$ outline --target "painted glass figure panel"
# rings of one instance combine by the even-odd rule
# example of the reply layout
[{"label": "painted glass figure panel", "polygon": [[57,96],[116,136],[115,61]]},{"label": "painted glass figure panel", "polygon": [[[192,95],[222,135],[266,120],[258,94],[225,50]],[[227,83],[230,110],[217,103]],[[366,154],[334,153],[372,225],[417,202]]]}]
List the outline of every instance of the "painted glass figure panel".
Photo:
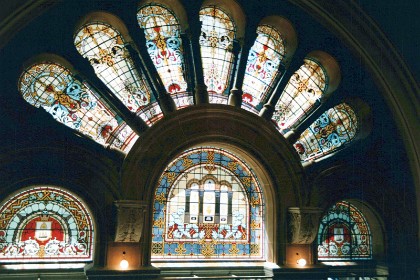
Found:
[{"label": "painted glass figure panel", "polygon": [[3,204],[0,209],[0,262],[4,263],[13,262],[58,262],[62,261],[69,262],[91,261],[93,256],[93,239],[94,230],[91,216],[81,201],[68,192],[55,187],[33,187],[14,196]]},{"label": "painted glass figure panel", "polygon": [[371,235],[369,227],[362,213],[353,205],[345,201],[342,201],[337,203],[329,209],[325,216],[322,218],[318,234],[318,260],[326,261],[341,260],[351,260],[370,259],[372,258]]},{"label": "painted glass figure panel", "polygon": [[284,43],[282,37],[273,27],[262,25],[257,28],[257,38],[250,50],[246,67],[243,88],[243,101],[255,107],[263,105],[262,102],[265,102],[268,96],[272,91],[275,83],[283,73],[280,69],[285,52]]},{"label": "painted glass figure panel", "polygon": [[351,142],[356,136],[358,129],[358,123],[356,114],[350,106],[345,103],[342,103],[326,111],[313,123],[302,134],[298,141],[293,145],[299,154],[302,161],[306,161],[323,156],[336,150]]},{"label": "painted glass figure panel", "polygon": [[153,5],[143,7],[138,11],[137,16],[139,26],[144,29],[146,40],[146,46],[149,54],[167,91],[173,96],[178,107],[182,107],[182,103],[191,105],[192,100],[185,95],[181,94],[183,100],[177,100],[176,96],[179,93],[185,93],[187,89],[187,84],[184,77],[185,62],[184,62],[182,41],[180,35],[180,27],[178,21],[172,12],[163,6]]},{"label": "painted glass figure panel", "polygon": [[106,24],[102,23],[92,23],[81,28],[75,37],[74,43],[79,53],[88,60],[93,67],[97,75],[124,104],[131,112],[137,112],[141,108],[150,103],[151,100],[150,91],[144,79],[136,69],[121,35],[117,30]]},{"label": "painted glass figure panel", "polygon": [[115,137],[111,137],[118,126],[123,127],[125,125],[97,95],[91,90],[87,84],[83,83],[76,79],[70,71],[59,64],[51,63],[40,63],[31,66],[21,75],[19,83],[19,89],[24,99],[30,104],[36,107],[43,107],[57,121],[91,138],[100,144],[111,143]]},{"label": "painted glass figure panel", "polygon": [[303,120],[316,108],[316,104],[325,93],[328,85],[328,77],[325,71],[319,63],[313,60],[305,59],[303,64],[291,77],[275,107],[275,111],[273,115],[273,120],[275,120],[281,130],[285,132],[292,127],[298,125]]},{"label": "painted glass figure panel", "polygon": [[232,48],[236,30],[233,22],[228,15],[217,7],[212,6],[200,10],[200,20],[202,24],[200,39],[201,53],[205,83],[210,94],[210,102],[213,103],[226,103],[226,99],[220,97],[212,98],[211,96],[215,93],[218,95],[227,94],[227,89],[232,74],[233,60]]},{"label": "painted glass figure panel", "polygon": [[155,195],[153,217],[152,259],[261,259],[263,255],[263,196],[257,179],[250,168],[243,161],[227,151],[215,148],[196,148],[183,153],[167,167],[160,179]]}]

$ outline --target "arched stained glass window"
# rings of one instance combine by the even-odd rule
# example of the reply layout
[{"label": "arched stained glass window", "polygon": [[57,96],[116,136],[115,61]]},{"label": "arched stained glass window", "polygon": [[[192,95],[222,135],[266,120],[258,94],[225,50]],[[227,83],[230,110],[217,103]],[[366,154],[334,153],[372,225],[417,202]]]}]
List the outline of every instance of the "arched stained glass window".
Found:
[{"label": "arched stained glass window", "polygon": [[[82,27],[75,36],[74,43],[79,53],[88,60],[93,67],[97,75],[123,103],[131,112],[137,112],[142,108],[150,103],[151,99],[150,91],[143,77],[136,69],[125,44],[124,40],[119,32],[108,24],[98,22],[96,23],[90,23]],[[150,122],[150,119],[145,119],[146,122]]]},{"label": "arched stained glass window", "polygon": [[275,83],[278,77],[284,73],[279,72],[285,52],[285,48],[283,40],[281,36],[277,30],[267,25],[260,25],[257,29],[257,38],[250,50],[247,63],[243,86],[242,85],[243,95],[243,101],[255,107],[266,101],[267,96],[272,92]]},{"label": "arched stained glass window", "polygon": [[85,262],[92,261],[94,238],[94,225],[90,214],[82,201],[70,193],[57,187],[40,186],[23,191],[15,195],[2,204],[0,210],[0,262],[4,263],[17,262]]},{"label": "arched stained glass window", "polygon": [[[38,63],[27,68],[20,78],[19,85],[19,89],[24,99],[30,104],[38,108],[42,107],[57,121],[91,138],[100,144],[111,143],[115,142],[118,147],[121,143],[125,143],[127,139],[132,133],[131,129],[126,128],[126,124],[119,119],[110,109],[106,104],[101,101],[88,85],[80,82],[74,76],[68,69],[56,63]],[[120,134],[123,129],[127,133]]]},{"label": "arched stained glass window", "polygon": [[331,207],[322,219],[321,222],[318,233],[318,260],[322,261],[345,260],[355,260],[372,259],[372,238],[369,226],[363,214],[353,205],[345,201],[340,201]]},{"label": "arched stained glass window", "polygon": [[[180,28],[178,20],[170,10],[162,6],[156,5],[149,5],[140,8],[137,14],[138,24],[144,30],[147,42],[146,44],[148,52],[167,91],[171,94],[185,93],[187,89],[187,84],[184,77],[184,62],[182,41],[180,35]],[[179,96],[173,96],[177,106],[180,107],[192,104],[192,99],[186,96],[182,98]]]},{"label": "arched stained glass window", "polygon": [[257,179],[252,170],[240,159],[234,155],[222,149],[202,147],[186,151],[169,164],[160,179],[159,184],[155,191],[153,218],[152,259],[261,259],[263,255],[263,213],[264,209],[263,196]]},{"label": "arched stained glass window", "polygon": [[216,93],[219,95],[226,93],[232,73],[233,63],[233,53],[232,55],[233,41],[235,38],[235,28],[234,23],[226,13],[220,9],[214,6],[213,6],[200,9],[200,20],[202,24],[200,39],[201,53],[205,83],[210,94],[210,103],[226,103],[225,99],[212,95],[211,93]]},{"label": "arched stained glass window", "polygon": [[281,96],[275,107],[273,118],[276,122],[281,130],[286,130],[301,122],[314,108],[315,104],[326,92],[328,85],[328,77],[325,70],[320,63],[312,59],[306,58],[303,65],[292,75]]},{"label": "arched stained glass window", "polygon": [[314,123],[313,123],[304,131],[298,141],[293,145],[299,154],[302,161],[306,161],[311,159],[318,158],[334,151],[352,141],[355,137],[358,131],[358,119],[353,109],[347,103],[342,103],[324,112]]}]

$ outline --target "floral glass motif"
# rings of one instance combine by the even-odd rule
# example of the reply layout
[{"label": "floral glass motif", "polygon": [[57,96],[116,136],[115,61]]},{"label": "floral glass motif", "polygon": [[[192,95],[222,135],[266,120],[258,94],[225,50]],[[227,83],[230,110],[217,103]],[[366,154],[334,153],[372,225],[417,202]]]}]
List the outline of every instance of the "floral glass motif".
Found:
[{"label": "floral glass motif", "polygon": [[153,216],[152,259],[263,259],[263,212],[264,208],[263,197],[258,181],[250,168],[240,159],[234,155],[222,149],[202,147],[186,151],[180,155],[177,159],[170,163],[162,175],[155,193]]},{"label": "floral glass motif", "polygon": [[220,95],[226,92],[231,76],[233,65],[233,53],[232,55],[233,42],[236,30],[233,22],[228,15],[217,7],[211,6],[213,7],[207,7],[200,10],[200,20],[202,24],[200,39],[201,53],[205,83],[210,94],[210,103],[219,103],[226,102],[226,99],[218,97],[212,98],[212,92]]},{"label": "floral glass motif", "polygon": [[117,136],[117,130],[125,129],[126,124],[119,119],[110,109],[106,104],[102,102],[96,94],[91,90],[87,84],[81,82],[73,76],[69,70],[58,64],[54,63],[40,63],[31,66],[21,75],[19,83],[19,89],[24,99],[30,104],[38,108],[42,106],[57,121],[91,138],[101,144],[109,143],[114,146],[113,143],[115,139],[119,139],[119,142],[125,142],[123,135]]},{"label": "floral glass motif", "polygon": [[350,143],[356,136],[358,129],[358,124],[356,115],[352,108],[344,102],[326,111],[313,123],[304,131],[298,141],[293,145],[299,154],[302,161],[307,161],[311,159],[318,158],[334,151],[348,143]]},{"label": "floral glass motif", "polygon": [[14,196],[3,204],[0,209],[0,262],[54,262],[61,261],[69,262],[92,261],[94,227],[90,214],[81,201],[68,192],[55,187],[33,187]]},{"label": "floral glass motif", "polygon": [[325,216],[322,218],[318,234],[318,260],[324,261],[343,260],[355,260],[370,259],[372,258],[371,235],[369,227],[362,213],[353,205],[345,201],[342,201],[337,203],[329,209]]},{"label": "floral glass motif", "polygon": [[281,96],[275,107],[275,111],[273,115],[273,119],[278,125],[281,130],[286,132],[292,127],[297,125],[316,108],[316,102],[320,100],[326,91],[328,83],[328,78],[324,69],[318,62],[310,59],[305,59],[303,65],[294,73],[285,87]]},{"label": "floral glass motif", "polygon": [[[187,84],[184,77],[184,72],[185,66],[184,62],[182,41],[180,35],[180,27],[178,21],[172,12],[163,6],[155,5],[148,5],[139,9],[137,16],[139,26],[144,29],[146,40],[146,46],[149,54],[167,91],[172,94],[176,104],[179,107],[192,104],[192,99],[187,95],[178,93],[185,93],[187,89]],[[180,98],[181,100],[176,100]]]},{"label": "floral glass motif", "polygon": [[135,67],[121,35],[117,30],[106,24],[102,23],[90,23],[79,30],[74,39],[74,43],[79,53],[89,61],[93,67],[97,75],[124,104],[131,112],[136,112],[141,108],[150,103],[150,92],[143,77],[139,73]]},{"label": "floral glass motif", "polygon": [[257,29],[257,37],[249,52],[243,86],[243,101],[255,107],[266,101],[266,99],[273,89],[274,84],[283,73],[279,71],[285,52],[284,43],[280,34],[272,27],[264,25],[260,25]]}]

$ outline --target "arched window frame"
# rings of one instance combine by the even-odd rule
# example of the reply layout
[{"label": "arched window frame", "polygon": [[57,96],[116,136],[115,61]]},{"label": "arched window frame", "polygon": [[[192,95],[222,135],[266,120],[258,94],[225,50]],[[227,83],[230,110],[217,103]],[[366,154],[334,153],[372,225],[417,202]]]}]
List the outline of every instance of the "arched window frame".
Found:
[{"label": "arched window frame", "polygon": [[307,161],[319,158],[324,157],[328,154],[339,151],[356,139],[357,134],[360,130],[359,125],[360,120],[352,106],[346,103],[341,103],[326,111],[303,132],[294,146],[302,161]]},{"label": "arched window frame", "polygon": [[317,240],[317,257],[318,261],[344,261],[371,260],[373,255],[372,248],[372,235],[370,227],[363,213],[351,203],[343,200],[336,203],[331,207],[327,211],[321,220]]},{"label": "arched window frame", "polygon": [[285,67],[284,61],[285,53],[285,45],[283,37],[277,29],[273,26],[261,24],[257,28],[257,33],[258,35],[250,51],[248,58],[244,80],[242,88],[243,92],[242,98],[244,102],[254,107],[258,106],[257,110],[260,109],[264,102],[271,93],[279,79],[283,75]]},{"label": "arched window frame", "polygon": [[273,115],[273,119],[282,133],[287,133],[288,131],[297,127],[306,119],[320,107],[337,88],[341,80],[341,75],[339,66],[337,62],[333,57],[326,53],[321,51],[313,51],[306,56],[303,63],[298,70],[296,70],[289,80],[275,106],[275,111]]},{"label": "arched window frame", "polygon": [[79,80],[75,73],[77,73],[67,61],[60,57],[55,55],[48,54],[36,57],[28,61],[20,77],[18,84],[18,88],[25,101],[37,108],[41,107],[53,117],[57,121],[103,145],[109,144],[113,147],[126,151],[130,148],[138,136],[133,131],[111,108],[87,82],[83,82]]},{"label": "arched window frame", "polygon": [[[202,147],[186,151],[170,164],[162,175],[155,193],[153,219],[152,260],[187,260],[202,259],[206,260],[227,259],[249,259],[262,260],[264,256],[263,240],[264,236],[263,210],[264,212],[263,196],[257,180],[251,169],[241,160],[225,150],[213,148]],[[184,191],[189,186],[196,185],[195,190],[199,192],[205,192],[204,188],[205,180],[210,179],[214,180],[216,190],[227,181],[223,179],[219,180],[210,173],[216,172],[219,168],[235,180],[248,201],[246,205],[247,225],[238,224],[232,225],[222,223],[222,225],[210,221],[207,227],[205,222],[197,224],[189,223],[179,226],[184,218],[186,199],[182,201],[182,212],[167,208],[167,204],[173,196],[173,186],[179,182],[184,186]],[[200,179],[192,180],[187,185],[183,173],[198,169],[211,171]],[[198,240],[190,242],[184,239],[188,237]],[[199,195],[198,203],[201,208],[201,200],[203,196]],[[230,241],[223,240],[224,238],[234,238]],[[244,219],[238,216],[239,221]],[[206,217],[202,215],[203,222]],[[215,231],[211,230],[216,225]],[[181,218],[179,222],[174,221]],[[200,211],[199,215],[204,212]]]},{"label": "arched window frame", "polygon": [[232,78],[232,72],[233,68],[234,56],[232,52],[233,48],[233,41],[236,40],[236,24],[227,11],[222,8],[215,5],[207,5],[200,8],[200,20],[202,24],[200,39],[200,50],[203,68],[204,80],[209,93],[210,103],[217,103],[222,104],[226,103],[230,82]]},{"label": "arched window frame", "polygon": [[148,125],[152,125],[163,116],[162,112],[156,101],[155,97],[151,94],[151,90],[143,74],[136,67],[130,52],[127,47],[130,43],[131,39],[122,21],[113,15],[103,12],[95,12],[86,16],[87,19],[82,22],[76,31],[74,37],[74,44],[79,53],[85,58],[88,59],[99,79],[103,81],[115,96],[131,111],[138,114]]},{"label": "arched window frame", "polygon": [[0,206],[0,263],[5,264],[34,263],[46,263],[51,264],[74,263],[68,267],[76,267],[93,261],[95,238],[94,232],[95,224],[91,212],[84,201],[76,195],[63,188],[54,186],[33,186],[21,190],[4,200]]},{"label": "arched window frame", "polygon": [[[181,23],[178,18],[173,9],[165,3],[160,3],[165,1],[159,1],[159,3],[156,2],[145,3],[139,6],[137,13],[137,18],[139,26],[144,31],[146,39],[146,46],[151,59],[164,85],[167,92],[170,93],[175,102],[176,106],[180,108],[193,105],[193,97],[188,95],[186,77],[183,43],[181,37],[182,28]],[[167,30],[162,30],[163,26]]]}]

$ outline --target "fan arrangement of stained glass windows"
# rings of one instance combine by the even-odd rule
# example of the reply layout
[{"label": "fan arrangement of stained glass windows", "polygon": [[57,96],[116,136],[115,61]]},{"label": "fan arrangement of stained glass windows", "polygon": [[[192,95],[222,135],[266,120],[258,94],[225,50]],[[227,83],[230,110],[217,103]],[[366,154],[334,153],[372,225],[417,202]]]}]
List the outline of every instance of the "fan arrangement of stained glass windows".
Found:
[{"label": "fan arrangement of stained glass windows", "polygon": [[38,63],[27,68],[20,78],[19,89],[24,99],[30,104],[36,107],[42,107],[59,122],[87,136],[101,144],[110,143],[115,147],[121,148],[131,134],[132,130],[126,126],[125,122],[121,121],[106,104],[102,102],[89,85],[81,82],[66,68],[56,63]]},{"label": "fan arrangement of stained glass windows", "polygon": [[317,158],[337,150],[338,149],[351,142],[355,137],[358,131],[357,118],[355,113],[349,105],[345,103],[341,103],[325,112],[303,132],[301,136],[294,146],[302,161],[306,161]]},{"label": "fan arrangement of stained glass windows", "polygon": [[[153,213],[152,260],[213,259],[264,259],[264,198],[258,179],[248,165],[237,156],[225,150],[212,147],[202,147],[185,151],[169,164],[161,176],[154,194]],[[18,194],[0,206],[0,259],[12,262],[85,261],[92,261],[93,225],[89,214],[81,202],[68,192],[52,187],[36,187]],[[28,67],[20,77],[19,90],[25,100],[33,106],[44,108],[54,119],[102,144],[108,144],[128,152],[139,136],[106,104],[87,82],[82,82],[64,66],[54,62],[41,62]],[[97,76],[126,107],[150,125],[164,116],[143,75],[136,67],[122,35],[110,24],[102,22],[91,22],[79,28],[74,37],[74,44],[79,53],[90,62]],[[166,90],[174,100],[179,109],[193,104],[185,78],[185,66],[180,26],[175,14],[163,5],[149,4],[138,9],[137,20],[145,34],[147,51]],[[236,34],[235,24],[228,13],[215,6],[201,8],[199,15],[202,26],[199,40],[204,77],[211,103],[226,104],[233,70],[234,58],[232,50]],[[243,85],[243,108],[257,113],[273,92],[275,85],[284,73],[285,43],[281,34],[271,25],[259,25],[256,31],[258,35],[249,53]],[[322,220],[318,236],[318,260],[371,259],[371,235],[363,215],[352,205],[343,201],[333,206]],[[294,128],[311,114],[326,94],[329,78],[321,63],[311,58],[305,58],[304,63],[291,77],[275,107],[273,118],[282,134]],[[342,103],[326,111],[303,132],[294,146],[303,162],[321,157],[343,147],[355,138],[358,128],[358,120],[354,111],[348,104]]]},{"label": "fan arrangement of stained glass windows", "polygon": [[321,222],[318,234],[318,260],[324,261],[343,260],[351,260],[370,259],[372,258],[371,235],[369,227],[362,213],[353,205],[345,201],[341,201],[332,206],[321,220]]},{"label": "fan arrangement of stained glass windows", "polygon": [[150,5],[142,7],[138,10],[137,17],[139,26],[143,29],[147,40],[146,46],[149,54],[167,91],[173,96],[177,107],[184,107],[193,104],[192,99],[186,94],[187,88],[187,84],[184,77],[185,64],[183,54],[183,47],[180,32],[179,22],[171,11],[162,6],[156,5]]},{"label": "fan arrangement of stained glass windows", "polygon": [[232,55],[233,41],[235,38],[235,28],[234,23],[226,13],[220,9],[214,6],[213,6],[200,9],[200,20],[202,24],[200,39],[201,53],[205,83],[210,96],[210,103],[215,103],[226,104],[227,96],[227,90],[232,72],[233,64],[233,53]]},{"label": "fan arrangement of stained glass windows", "polygon": [[152,259],[261,259],[263,255],[263,196],[257,179],[250,168],[240,159],[234,155],[222,149],[202,147],[186,151],[169,164],[159,180],[159,184],[155,192],[153,219]]},{"label": "fan arrangement of stained glass windows", "polygon": [[[249,53],[248,58],[243,86],[243,101],[257,108],[262,106],[264,101],[267,101],[268,94],[272,92],[274,84],[283,73],[279,72],[285,52],[284,44],[280,34],[272,27],[265,25],[260,25],[257,30],[258,35]],[[248,107],[244,106],[245,110]]]},{"label": "fan arrangement of stained glass windows", "polygon": [[309,59],[305,59],[303,64],[292,76],[288,83],[285,87],[281,96],[275,107],[275,111],[273,115],[273,120],[275,120],[278,126],[282,131],[286,131],[295,125],[299,124],[311,112],[315,109],[315,103],[325,94],[328,84],[328,77],[321,64],[314,60]]},{"label": "fan arrangement of stained glass windows", "polygon": [[[88,60],[93,67],[96,74],[121,101],[131,112],[138,112],[151,102],[151,94],[143,76],[137,71],[131,58],[128,49],[126,48],[124,40],[119,32],[108,24],[96,22],[90,23],[80,29],[75,36],[74,43],[79,53]],[[149,118],[143,119],[150,124],[152,120],[156,120],[154,113],[159,113],[152,110]],[[147,113],[139,115],[145,117]]]},{"label": "fan arrangement of stained glass windows", "polygon": [[0,261],[5,262],[49,262],[53,261],[84,262],[92,260],[94,229],[90,214],[81,201],[67,191],[54,187],[34,187],[17,194],[2,204],[0,210]]}]

